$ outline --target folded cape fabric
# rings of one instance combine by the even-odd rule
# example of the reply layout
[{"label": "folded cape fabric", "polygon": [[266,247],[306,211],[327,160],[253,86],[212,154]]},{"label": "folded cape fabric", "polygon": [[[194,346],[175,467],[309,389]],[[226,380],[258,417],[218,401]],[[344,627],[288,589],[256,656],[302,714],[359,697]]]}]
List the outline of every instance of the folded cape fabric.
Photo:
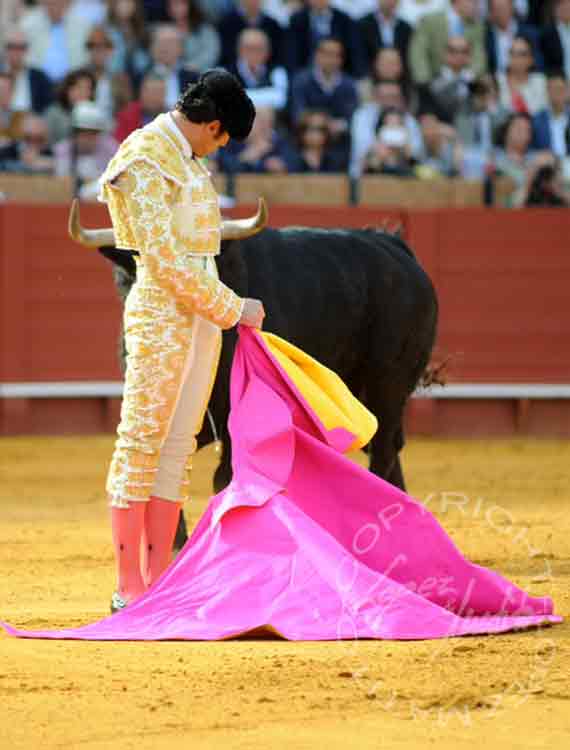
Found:
[{"label": "folded cape fabric", "polygon": [[292,640],[381,639],[426,639],[473,634],[495,633],[560,621],[549,598],[534,598],[495,572],[466,561],[434,516],[419,503],[342,455],[347,449],[363,443],[375,431],[375,422],[347,391],[334,375],[279,338],[242,327],[232,369],[230,427],[233,457],[233,480],[227,488],[212,499],[182,553],[146,594],[123,610],[99,622],[74,629],[24,632],[3,624],[8,632],[19,637],[98,640],[225,639],[262,629]]}]

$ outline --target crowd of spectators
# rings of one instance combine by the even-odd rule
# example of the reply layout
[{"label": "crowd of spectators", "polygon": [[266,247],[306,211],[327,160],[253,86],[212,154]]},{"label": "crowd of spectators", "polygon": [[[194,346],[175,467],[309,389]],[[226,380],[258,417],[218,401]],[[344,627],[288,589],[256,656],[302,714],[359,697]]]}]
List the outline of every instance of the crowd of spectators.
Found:
[{"label": "crowd of spectators", "polygon": [[210,166],[224,173],[347,173],[357,180],[363,173],[432,179],[450,177],[483,180],[494,174],[506,174],[514,183],[513,205],[536,204],[566,205],[565,184],[570,183],[570,0],[2,0],[0,7],[0,171],[27,174],[72,175],[82,198],[94,198],[97,178],[116,148],[128,135],[174,105],[182,90],[203,70],[220,64],[240,78],[258,109],[255,125],[246,143],[231,143]]}]

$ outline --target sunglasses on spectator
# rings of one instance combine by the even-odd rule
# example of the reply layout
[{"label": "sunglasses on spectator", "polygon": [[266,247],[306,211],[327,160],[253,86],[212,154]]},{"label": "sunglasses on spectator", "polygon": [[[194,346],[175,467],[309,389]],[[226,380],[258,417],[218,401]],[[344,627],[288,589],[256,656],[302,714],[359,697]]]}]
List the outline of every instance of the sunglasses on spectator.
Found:
[{"label": "sunglasses on spectator", "polygon": [[322,132],[327,133],[330,131],[329,130],[328,126],[324,125],[316,125],[308,124],[310,125],[306,125],[303,129],[304,132]]},{"label": "sunglasses on spectator", "polygon": [[514,49],[510,51],[510,55],[513,56],[530,56],[531,53],[527,50],[518,49]]},{"label": "sunglasses on spectator", "polygon": [[469,49],[468,47],[462,47],[448,46],[447,49],[448,52],[456,54],[468,54],[470,50]]},{"label": "sunglasses on spectator", "polygon": [[25,50],[28,48],[28,44],[26,43],[7,42],[5,46],[6,50]]}]

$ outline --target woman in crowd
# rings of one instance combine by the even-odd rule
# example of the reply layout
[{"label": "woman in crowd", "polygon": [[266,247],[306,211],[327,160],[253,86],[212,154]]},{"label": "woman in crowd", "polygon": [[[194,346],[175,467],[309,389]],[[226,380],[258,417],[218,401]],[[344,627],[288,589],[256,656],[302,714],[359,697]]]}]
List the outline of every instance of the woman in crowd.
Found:
[{"label": "woman in crowd", "polygon": [[295,171],[303,173],[333,173],[346,171],[348,165],[346,155],[341,153],[332,146],[332,135],[330,125],[330,117],[326,111],[312,110],[302,114],[297,127],[297,143],[299,155],[299,161]]},{"label": "woman in crowd", "polygon": [[498,174],[508,177],[512,180],[514,189],[507,199],[507,205],[511,207],[521,207],[526,201],[533,181],[541,167],[555,164],[555,159],[551,152],[547,151],[534,152],[531,148],[532,138],[532,121],[530,115],[523,113],[515,113],[508,119],[499,135],[495,163]]},{"label": "woman in crowd", "polygon": [[197,72],[203,71],[214,66],[217,62],[220,55],[221,46],[218,33],[212,25],[206,22],[204,15],[196,0],[167,0],[167,12],[170,20],[184,34],[184,61],[189,68]]},{"label": "woman in crowd", "polygon": [[131,80],[138,80],[143,74],[150,64],[150,56],[147,51],[148,43],[148,37],[145,27],[145,22],[143,0],[107,0],[107,28],[113,43],[113,52],[110,64],[110,73],[126,72]]},{"label": "woman in crowd", "polygon": [[46,119],[48,127],[49,139],[50,144],[53,145],[69,137],[72,131],[71,114],[74,106],[80,102],[93,100],[95,93],[96,82],[92,72],[85,68],[81,68],[67,74],[58,88],[57,99],[46,111]]},{"label": "woman in crowd", "polygon": [[517,36],[513,40],[510,50],[508,68],[505,73],[497,73],[497,80],[499,95],[499,103],[508,111],[518,113],[525,113],[533,115],[539,111],[547,108],[548,102],[545,75],[532,71],[534,64],[534,56],[532,47],[529,41],[523,36]]},{"label": "woman in crowd", "polygon": [[108,30],[103,25],[94,25],[91,30],[86,41],[86,45],[89,57],[88,68],[93,74],[96,82],[95,95],[95,101],[102,112],[109,121],[113,119],[116,112],[122,109],[133,97],[132,87],[126,72],[112,72],[111,67],[114,45],[112,38]]}]

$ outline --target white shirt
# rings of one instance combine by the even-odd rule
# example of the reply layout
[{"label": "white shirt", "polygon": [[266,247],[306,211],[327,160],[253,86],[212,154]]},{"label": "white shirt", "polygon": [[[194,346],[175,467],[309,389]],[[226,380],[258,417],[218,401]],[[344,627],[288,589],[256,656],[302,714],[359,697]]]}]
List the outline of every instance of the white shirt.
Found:
[{"label": "white shirt", "polygon": [[506,71],[509,61],[509,54],[513,39],[516,33],[516,24],[514,20],[505,31],[503,31],[494,25],[493,30],[496,46],[497,70],[502,72]]},{"label": "white shirt", "polygon": [[12,111],[23,111],[27,112],[31,111],[32,107],[31,91],[30,87],[29,78],[26,71],[22,71],[18,75],[15,80],[12,98],[10,107]]},{"label": "white shirt", "polygon": [[451,6],[447,12],[449,36],[464,36],[465,28],[463,20],[455,10]]},{"label": "white shirt", "polygon": [[381,35],[384,47],[394,47],[396,17],[392,17],[391,19],[386,18],[379,10],[376,14],[377,21]]},{"label": "white shirt", "polygon": [[551,149],[556,156],[561,157],[565,157],[567,154],[566,133],[569,123],[569,117],[567,112],[557,116],[551,112],[550,115],[551,141]]}]

